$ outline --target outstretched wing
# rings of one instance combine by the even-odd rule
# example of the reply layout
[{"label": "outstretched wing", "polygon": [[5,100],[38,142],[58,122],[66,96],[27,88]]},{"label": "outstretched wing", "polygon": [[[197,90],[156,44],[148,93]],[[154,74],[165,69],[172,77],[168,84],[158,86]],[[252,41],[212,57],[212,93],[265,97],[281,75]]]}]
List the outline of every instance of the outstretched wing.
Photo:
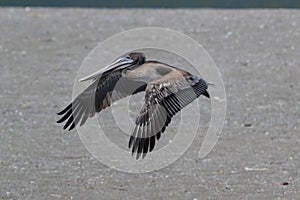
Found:
[{"label": "outstretched wing", "polygon": [[109,106],[115,101],[125,97],[145,90],[146,84],[143,82],[134,81],[127,78],[122,77],[122,71],[116,71],[106,75],[104,75],[97,79],[80,94],[64,109],[57,114],[63,116],[56,122],[59,123],[66,122],[63,128],[71,130],[80,122],[80,127],[84,124],[88,118],[94,116],[96,112],[99,112]]},{"label": "outstretched wing", "polygon": [[[148,83],[146,90],[145,101],[136,120],[136,125],[132,135],[131,136],[129,142],[129,148],[132,148],[132,154],[136,153],[136,158],[138,159],[142,153],[144,158],[147,153],[152,151],[155,145],[156,140],[160,139],[161,135],[165,130],[174,115],[194,100],[201,95],[203,95],[209,98],[209,95],[207,91],[208,86],[204,80],[190,74],[185,76],[183,81],[178,81],[180,75],[182,79],[182,75],[177,73],[167,77],[163,77],[157,81]],[[172,80],[168,79],[172,77]]]}]

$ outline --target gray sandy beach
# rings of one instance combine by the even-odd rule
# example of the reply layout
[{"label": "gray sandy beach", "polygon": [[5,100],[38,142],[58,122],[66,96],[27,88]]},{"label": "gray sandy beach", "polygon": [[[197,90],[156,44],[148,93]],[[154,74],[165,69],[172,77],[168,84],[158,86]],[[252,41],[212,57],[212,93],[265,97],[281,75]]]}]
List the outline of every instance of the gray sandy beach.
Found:
[{"label": "gray sandy beach", "polygon": [[[299,91],[300,61],[300,12],[296,10],[246,10],[176,9],[172,10],[156,9],[94,9],[0,8],[0,100],[0,175],[0,191],[1,199],[190,199],[300,199],[300,95]],[[55,114],[70,102],[76,74],[83,60],[96,45],[112,35],[128,29],[145,26],[164,27],[179,31],[195,39],[206,49],[220,70],[225,86],[227,98],[227,115],[222,134],[213,150],[203,160],[197,156],[204,135],[199,134],[189,149],[177,161],[162,169],[150,173],[134,174],[116,171],[98,161],[85,149],[76,131],[63,131],[61,126],[55,123],[59,116]],[[208,113],[209,101],[203,99],[203,113]],[[200,130],[207,128],[209,119],[203,117],[203,122],[200,126]],[[173,130],[171,124],[168,131]]]}]

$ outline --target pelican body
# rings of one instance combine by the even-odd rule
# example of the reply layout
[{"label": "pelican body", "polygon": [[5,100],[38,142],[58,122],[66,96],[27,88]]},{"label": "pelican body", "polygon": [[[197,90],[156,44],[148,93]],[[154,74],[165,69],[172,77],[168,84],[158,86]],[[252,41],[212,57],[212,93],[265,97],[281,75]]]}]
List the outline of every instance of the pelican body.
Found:
[{"label": "pelican body", "polygon": [[146,61],[145,54],[138,52],[132,52],[120,57],[110,65],[79,81],[91,81],[93,82],[64,109],[57,114],[62,116],[56,123],[65,122],[64,129],[72,130],[78,123],[81,127],[88,118],[93,116],[107,107],[116,101],[130,95],[145,91],[145,101],[135,121],[135,127],[129,141],[128,147],[131,148],[132,154],[136,154],[136,160],[140,157],[144,158],[146,154],[154,149],[156,141],[160,139],[161,135],[165,130],[174,115],[201,95],[211,97],[207,91],[208,85],[204,80],[197,76],[183,70],[158,61]]}]

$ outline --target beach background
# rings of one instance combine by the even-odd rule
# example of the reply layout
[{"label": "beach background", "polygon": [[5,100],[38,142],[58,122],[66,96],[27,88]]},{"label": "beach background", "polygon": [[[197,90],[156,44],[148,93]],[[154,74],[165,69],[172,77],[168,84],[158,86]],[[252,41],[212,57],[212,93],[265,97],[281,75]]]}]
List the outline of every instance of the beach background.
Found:
[{"label": "beach background", "polygon": [[[78,8],[0,7],[0,91],[0,110],[1,114],[0,127],[0,194],[2,199],[221,199],[298,199],[300,192],[300,95],[299,91],[300,59],[300,12],[295,9],[218,9],[210,8],[186,9],[182,8],[168,9],[130,8],[132,9]],[[200,160],[197,156],[203,137],[199,135],[185,154],[169,166],[157,171],[143,174],[132,174],[116,171],[104,165],[93,157],[84,147],[76,131],[63,131],[61,126],[56,124],[57,113],[71,100],[74,80],[81,63],[88,53],[101,41],[119,32],[133,28],[146,26],[164,27],[177,30],[197,40],[213,58],[223,77],[227,98],[227,117],[221,137],[216,145],[206,158]]]}]

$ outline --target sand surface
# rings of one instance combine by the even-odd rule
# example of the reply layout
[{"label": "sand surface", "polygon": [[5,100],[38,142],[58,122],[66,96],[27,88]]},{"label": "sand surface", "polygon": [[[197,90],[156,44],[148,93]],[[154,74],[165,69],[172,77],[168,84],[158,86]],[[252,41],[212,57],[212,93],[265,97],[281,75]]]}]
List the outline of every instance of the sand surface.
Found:
[{"label": "sand surface", "polygon": [[[191,10],[135,9],[122,10],[92,9],[57,9],[33,8],[29,9],[1,8],[0,13],[0,114],[0,185],[1,199],[224,199],[300,199],[300,95],[299,91],[300,61],[300,12],[296,10],[225,10],[195,9]],[[114,34],[124,30],[146,26],[168,27],[185,33],[201,43],[212,57],[222,73],[227,95],[227,116],[222,135],[212,152],[204,159],[198,159],[197,154],[203,137],[199,135],[185,154],[170,166],[154,172],[143,174],[128,174],[111,169],[98,161],[83,146],[76,131],[67,132],[55,123],[58,118],[55,114],[71,100],[74,79],[79,66],[85,57],[99,42]]]}]

